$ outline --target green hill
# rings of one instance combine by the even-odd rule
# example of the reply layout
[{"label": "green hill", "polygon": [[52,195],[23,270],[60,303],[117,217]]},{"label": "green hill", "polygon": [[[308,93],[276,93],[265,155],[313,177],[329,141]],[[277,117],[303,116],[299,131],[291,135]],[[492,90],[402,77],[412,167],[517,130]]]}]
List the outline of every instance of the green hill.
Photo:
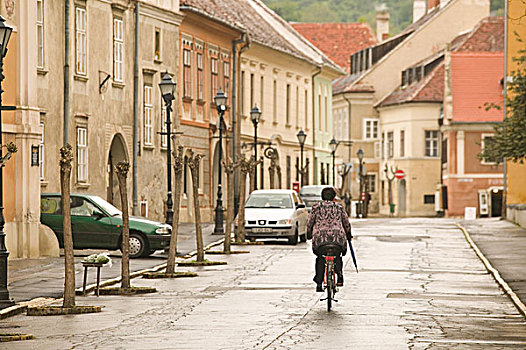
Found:
[{"label": "green hill", "polygon": [[[385,3],[389,9],[390,15],[390,25],[391,35],[397,34],[412,22],[412,12],[413,0],[318,0],[263,0],[264,3],[288,21],[299,22],[368,22],[374,30],[375,26],[375,6]],[[504,0],[491,0],[491,6],[492,14],[499,15],[503,15],[504,4]]]}]

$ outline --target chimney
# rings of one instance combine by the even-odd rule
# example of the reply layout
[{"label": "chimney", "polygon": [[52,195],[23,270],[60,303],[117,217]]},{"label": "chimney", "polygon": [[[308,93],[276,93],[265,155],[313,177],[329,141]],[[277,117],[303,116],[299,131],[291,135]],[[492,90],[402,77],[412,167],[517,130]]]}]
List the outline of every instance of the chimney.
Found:
[{"label": "chimney", "polygon": [[440,5],[440,1],[442,0],[428,0],[428,10],[431,10]]},{"label": "chimney", "polygon": [[382,4],[376,7],[376,30],[377,38],[378,42],[381,42],[388,38],[389,34],[389,20],[390,16],[386,4]]},{"label": "chimney", "polygon": [[413,23],[420,19],[422,17],[426,14],[426,1],[424,0],[414,0],[413,7]]}]

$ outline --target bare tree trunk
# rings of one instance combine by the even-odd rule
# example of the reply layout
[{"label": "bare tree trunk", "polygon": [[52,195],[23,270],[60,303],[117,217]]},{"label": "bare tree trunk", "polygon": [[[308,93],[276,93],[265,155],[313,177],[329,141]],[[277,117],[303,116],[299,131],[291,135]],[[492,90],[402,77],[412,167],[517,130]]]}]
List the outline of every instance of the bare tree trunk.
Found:
[{"label": "bare tree trunk", "polygon": [[274,161],[271,160],[271,164],[268,169],[269,171],[269,183],[270,181],[269,188],[271,189],[275,189],[275,166]]},{"label": "bare tree trunk", "polygon": [[250,173],[250,163],[246,161],[244,157],[240,157],[239,162],[240,160],[240,194],[238,216],[238,228],[236,237],[236,241],[241,242],[245,242],[245,212],[246,190],[246,178],[248,173]]},{"label": "bare tree trunk", "polygon": [[115,166],[115,170],[118,179],[122,210],[122,219],[123,223],[122,228],[122,241],[121,278],[121,289],[130,289],[130,278],[129,255],[129,240],[130,236],[129,231],[129,216],[127,194],[127,185],[126,180],[130,165],[127,161],[121,161]]},{"label": "bare tree trunk", "polygon": [[172,230],[170,243],[167,262],[166,273],[169,274],[175,274],[175,260],[177,252],[178,229],[180,208],[181,186],[182,177],[184,162],[183,150],[183,146],[179,146],[177,150],[173,152],[174,160],[174,177],[175,177],[173,217],[172,224]]},{"label": "bare tree trunk", "polygon": [[73,158],[72,148],[70,144],[66,144],[66,146],[60,149],[60,170],[61,192],[61,196],[63,220],[63,234],[64,244],[65,266],[65,278],[64,289],[63,308],[70,308],[75,306],[75,276],[74,261],[73,242],[71,224],[70,195],[70,187],[71,165]]},{"label": "bare tree trunk", "polygon": [[190,151],[190,155],[188,158],[188,163],[191,171],[192,179],[192,185],[194,201],[195,221],[196,229],[196,233],[197,253],[196,260],[200,262],[204,261],[204,250],[202,232],[200,212],[199,199],[198,189],[199,183],[199,166],[200,160],[203,156],[200,154],[194,155],[192,151]]},{"label": "bare tree trunk", "polygon": [[281,167],[278,165],[277,164],[276,170],[278,182],[278,187],[276,188],[281,189],[282,189],[282,180]]}]

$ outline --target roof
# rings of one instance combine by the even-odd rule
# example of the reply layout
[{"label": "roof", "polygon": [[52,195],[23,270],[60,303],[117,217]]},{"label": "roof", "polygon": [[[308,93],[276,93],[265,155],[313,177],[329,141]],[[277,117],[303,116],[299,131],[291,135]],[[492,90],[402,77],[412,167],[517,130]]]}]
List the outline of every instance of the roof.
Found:
[{"label": "roof", "polygon": [[445,71],[443,61],[435,67],[424,79],[414,82],[407,86],[397,88],[394,92],[389,95],[383,100],[375,106],[380,108],[410,102],[435,102],[440,103],[443,101],[444,91],[444,77]]},{"label": "roof", "polygon": [[363,75],[375,66],[375,63],[379,61],[392,50],[403,42],[414,32],[432,19],[441,11],[441,7],[435,7],[427,12],[427,13],[415,22],[406,27],[402,32],[375,45],[368,47],[372,50],[378,52],[378,56],[373,61],[373,65],[366,70],[353,74],[346,80],[338,79],[333,82],[333,94],[336,94],[348,92],[374,92],[374,87],[367,84],[367,86],[359,86],[363,84],[358,82]]},{"label": "roof", "polygon": [[199,13],[222,22],[232,23],[237,27],[245,28],[250,41],[295,57],[315,65],[328,67],[342,74],[341,69],[318,49],[305,39],[284,20],[271,10],[259,0],[181,0],[181,10],[188,10]]},{"label": "roof", "polygon": [[333,61],[348,72],[350,65],[350,55],[372,45],[376,44],[376,38],[369,24],[365,23],[291,23],[292,27],[329,57]]},{"label": "roof", "polygon": [[[503,52],[504,39],[504,19],[501,17],[487,17],[480,21],[474,29],[468,32],[460,33],[450,44],[450,50],[454,53],[462,53],[466,54],[471,53],[479,58],[478,63],[482,64],[480,58],[485,57],[487,53],[499,53]],[[375,106],[382,107],[410,102],[439,102],[443,101],[445,73],[443,61],[437,66],[422,80],[413,82],[407,86],[399,87]],[[414,67],[418,66],[444,56],[443,52],[438,55],[432,56],[412,66]],[[463,69],[474,70],[479,70],[479,73],[487,72],[490,67],[475,67],[471,68],[463,64]],[[476,64],[477,60],[469,60],[470,64]],[[494,61],[488,60],[483,64],[490,64]],[[475,78],[468,72],[466,77]],[[474,79],[480,83],[480,80]]]}]

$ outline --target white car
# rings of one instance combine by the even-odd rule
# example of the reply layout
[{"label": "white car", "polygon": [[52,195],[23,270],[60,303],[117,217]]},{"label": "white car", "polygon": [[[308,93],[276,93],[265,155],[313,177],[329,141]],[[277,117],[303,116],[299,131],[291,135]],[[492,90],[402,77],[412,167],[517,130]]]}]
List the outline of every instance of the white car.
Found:
[{"label": "white car", "polygon": [[255,190],[250,195],[245,204],[245,220],[246,237],[253,241],[258,238],[284,238],[288,239],[289,244],[296,245],[299,238],[302,242],[306,241],[306,226],[308,218],[308,214],[305,204],[296,192],[292,190]]}]

